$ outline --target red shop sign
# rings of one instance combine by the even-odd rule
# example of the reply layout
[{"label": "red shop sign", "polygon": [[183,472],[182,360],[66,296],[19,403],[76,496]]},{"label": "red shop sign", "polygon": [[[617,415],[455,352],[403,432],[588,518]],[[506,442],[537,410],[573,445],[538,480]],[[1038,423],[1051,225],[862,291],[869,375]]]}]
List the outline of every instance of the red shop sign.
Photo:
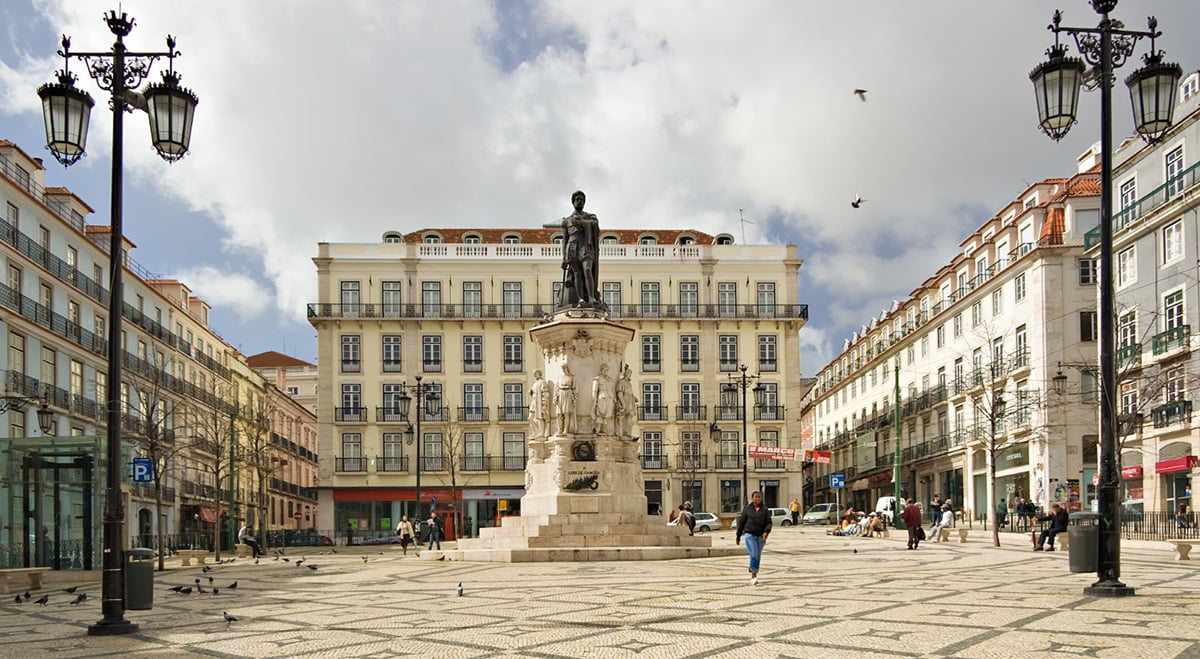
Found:
[{"label": "red shop sign", "polygon": [[1138,465],[1121,468],[1121,476],[1123,479],[1142,478],[1142,466]]},{"label": "red shop sign", "polygon": [[1189,456],[1158,462],[1155,466],[1155,473],[1157,474],[1174,472],[1190,470],[1197,465],[1197,456]]}]

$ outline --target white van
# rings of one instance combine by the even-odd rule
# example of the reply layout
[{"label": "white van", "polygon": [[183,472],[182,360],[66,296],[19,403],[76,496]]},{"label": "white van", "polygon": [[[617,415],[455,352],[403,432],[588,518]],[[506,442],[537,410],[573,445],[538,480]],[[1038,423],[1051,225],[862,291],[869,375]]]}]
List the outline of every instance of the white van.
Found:
[{"label": "white van", "polygon": [[895,507],[895,496],[883,496],[878,498],[875,507],[875,512],[879,514],[889,525],[894,523]]}]

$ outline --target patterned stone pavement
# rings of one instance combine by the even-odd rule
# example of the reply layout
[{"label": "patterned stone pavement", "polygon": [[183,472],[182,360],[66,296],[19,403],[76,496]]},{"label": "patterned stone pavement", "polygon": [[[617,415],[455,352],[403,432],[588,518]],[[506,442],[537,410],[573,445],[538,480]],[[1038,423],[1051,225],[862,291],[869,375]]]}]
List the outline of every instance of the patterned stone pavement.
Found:
[{"label": "patterned stone pavement", "polygon": [[[1023,537],[1009,536],[998,550],[977,530],[968,544],[923,544],[919,551],[905,551],[903,539],[836,538],[816,528],[778,528],[768,543],[759,587],[749,586],[743,557],[645,562],[531,564],[491,564],[419,560],[390,547],[340,548],[338,554],[294,550],[288,556],[320,565],[316,572],[276,559],[219,566],[206,575],[194,566],[157,573],[154,610],[128,612],[141,632],[123,637],[87,637],[86,626],[100,618],[98,583],[80,587],[90,598],[83,606],[69,606],[70,595],[51,588],[49,605],[0,603],[0,657],[107,657],[121,655],[175,657],[694,657],[1122,657],[1200,657],[1200,562],[1175,562],[1166,543],[1123,543],[1123,581],[1139,590],[1136,597],[1109,600],[1081,595],[1095,575],[1069,573],[1066,553],[1032,553]],[[180,595],[166,589],[212,576],[221,593]],[[733,543],[732,532],[714,534],[716,545]],[[233,624],[223,622],[223,610],[239,617]],[[466,595],[455,595],[460,581]]]}]

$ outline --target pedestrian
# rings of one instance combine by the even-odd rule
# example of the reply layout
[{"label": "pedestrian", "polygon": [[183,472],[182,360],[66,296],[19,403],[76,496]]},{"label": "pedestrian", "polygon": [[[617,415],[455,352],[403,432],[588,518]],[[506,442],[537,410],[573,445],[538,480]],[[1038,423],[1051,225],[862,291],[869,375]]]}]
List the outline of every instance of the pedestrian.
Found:
[{"label": "pedestrian", "polygon": [[933,511],[930,516],[936,520],[931,530],[931,542],[941,542],[941,533],[942,529],[948,529],[954,526],[954,515],[950,506],[944,503],[940,511]]},{"label": "pedestrian", "polygon": [[761,492],[755,490],[751,495],[751,501],[738,516],[736,523],[736,532],[735,543],[740,544],[744,534],[749,561],[750,584],[756,587],[759,583],[758,576],[762,552],[772,527],[772,521],[769,509],[763,505]]},{"label": "pedestrian", "polygon": [[791,522],[793,526],[799,525],[799,516],[801,508],[800,504],[797,498],[794,498],[790,504]]},{"label": "pedestrian", "polygon": [[922,523],[921,511],[914,501],[911,497],[906,500],[907,505],[901,515],[901,519],[905,525],[908,532],[908,540],[907,549],[914,550],[918,548],[919,541],[924,539],[924,530],[921,525]]},{"label": "pedestrian", "polygon": [[403,554],[406,555],[408,546],[414,542],[414,530],[412,525],[405,514],[398,525],[396,531],[397,535],[400,536],[400,541],[403,550]]},{"label": "pedestrian", "polygon": [[696,523],[691,501],[686,501],[683,505],[683,509],[681,514],[689,531],[689,535],[694,535]]},{"label": "pedestrian", "polygon": [[253,529],[248,524],[242,526],[238,533],[238,539],[240,543],[249,546],[253,552],[253,557],[258,557],[263,555],[261,544],[256,539],[253,535]]},{"label": "pedestrian", "polygon": [[996,506],[996,523],[999,528],[1005,528],[1008,509],[1005,498],[1001,498],[999,502]]},{"label": "pedestrian", "polygon": [[441,541],[442,531],[440,521],[436,514],[432,513],[427,523],[429,530],[429,544],[428,549],[433,551],[435,542],[438,550],[441,550],[440,539]]},{"label": "pedestrian", "polygon": [[1036,517],[1038,521],[1050,521],[1051,523],[1047,529],[1043,530],[1033,551],[1043,551],[1045,543],[1049,540],[1049,546],[1044,549],[1047,551],[1054,551],[1054,542],[1056,535],[1067,531],[1068,515],[1066,511],[1058,504],[1051,505],[1052,515],[1040,516]]}]

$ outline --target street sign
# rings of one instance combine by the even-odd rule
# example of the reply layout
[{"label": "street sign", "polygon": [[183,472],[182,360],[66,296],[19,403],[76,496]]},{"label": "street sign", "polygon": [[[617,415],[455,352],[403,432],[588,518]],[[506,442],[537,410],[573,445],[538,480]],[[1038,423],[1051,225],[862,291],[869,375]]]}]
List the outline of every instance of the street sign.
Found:
[{"label": "street sign", "polygon": [[829,476],[830,482],[830,488],[845,488],[845,476],[842,474],[832,474]]},{"label": "street sign", "polygon": [[153,466],[151,458],[132,458],[132,482],[151,482],[153,479]]},{"label": "street sign", "polygon": [[292,515],[295,520],[301,520],[302,518],[302,514],[301,512],[297,510]]}]

